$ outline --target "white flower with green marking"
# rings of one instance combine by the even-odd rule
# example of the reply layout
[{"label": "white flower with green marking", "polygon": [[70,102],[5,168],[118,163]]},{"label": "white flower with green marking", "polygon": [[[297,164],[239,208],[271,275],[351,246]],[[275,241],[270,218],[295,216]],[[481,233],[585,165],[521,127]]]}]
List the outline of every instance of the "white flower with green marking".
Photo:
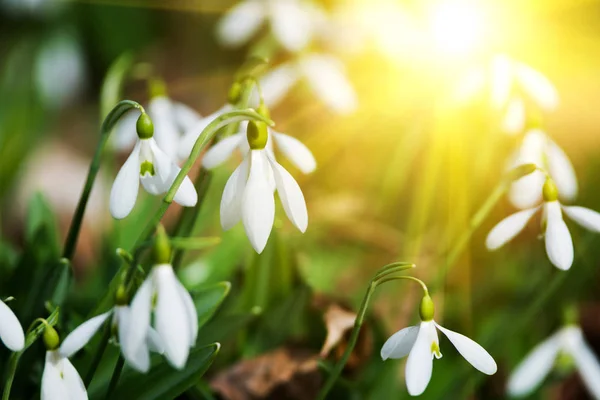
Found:
[{"label": "white flower with green marking", "polygon": [[552,179],[547,178],[543,188],[543,205],[523,210],[509,216],[502,220],[491,230],[486,239],[486,247],[490,250],[496,250],[511,240],[522,231],[532,217],[541,209],[543,210],[542,226],[545,239],[545,246],[548,257],[553,265],[562,270],[566,270],[570,268],[573,262],[574,256],[573,244],[571,236],[562,214],[563,212],[574,221],[583,227],[594,232],[600,232],[600,213],[584,207],[563,205],[559,202],[557,188]]},{"label": "white flower with green marking", "polygon": [[[130,155],[116,177],[111,190],[109,205],[112,216],[117,219],[125,218],[132,210],[136,203],[140,181],[147,192],[153,195],[164,195],[173,184],[180,171],[179,166],[160,149],[153,137],[153,127],[148,115],[143,113],[139,118],[137,124],[138,140]],[[173,200],[179,204],[189,207],[195,206],[197,202],[197,193],[190,179],[186,176],[177,191]]]},{"label": "white flower with green marking", "polygon": [[[124,348],[138,361],[137,355],[143,353],[147,354],[149,333],[153,330],[151,325],[152,321],[162,344],[162,349],[166,358],[172,366],[178,369],[184,369],[191,348],[195,346],[198,330],[198,321],[195,305],[189,293],[179,281],[170,264],[160,264],[154,266],[146,279],[139,288],[131,303],[128,332],[123,340]],[[143,371],[145,368],[137,368]]]},{"label": "white flower with green marking", "polygon": [[85,386],[78,372],[71,363],[68,358],[62,356],[58,350],[48,350],[46,353],[45,361],[41,384],[41,400],[87,400],[88,396]]},{"label": "white flower with green marking", "polygon": [[25,339],[23,329],[19,321],[13,311],[2,301],[0,301],[0,339],[9,350],[14,351],[21,351],[24,347]]},{"label": "white flower with green marking", "polygon": [[[221,224],[224,230],[232,229],[241,219],[247,236],[256,252],[261,253],[266,245],[273,226],[275,213],[274,190],[277,190],[286,214],[294,226],[302,232],[307,231],[308,217],[304,196],[299,186],[290,173],[279,164],[268,149],[269,131],[264,123],[249,122],[246,136],[233,136],[222,141],[207,153],[208,161],[203,162],[211,167],[221,164],[236,148],[247,148],[243,161],[228,179],[223,192],[220,209]],[[309,150],[297,140],[286,135],[274,134],[274,140],[280,147],[301,170],[308,172],[312,171],[316,164]]]},{"label": "white flower with green marking", "polygon": [[515,369],[508,380],[507,389],[509,395],[517,397],[526,396],[535,390],[554,367],[558,358],[566,358],[574,364],[586,388],[595,399],[600,399],[600,364],[595,354],[585,340],[582,330],[578,326],[570,325],[565,327],[536,346]]},{"label": "white flower with green marking", "polygon": [[476,369],[488,375],[496,374],[497,366],[493,358],[482,346],[465,336],[442,327],[433,320],[433,303],[427,294],[423,299],[421,305],[421,323],[417,326],[407,327],[395,333],[384,344],[380,353],[383,360],[389,359],[400,359],[408,356],[405,373],[405,378],[409,394],[413,396],[421,395],[425,390],[432,376],[433,364],[433,358],[439,359],[443,356],[440,351],[437,330],[441,331],[450,341],[464,358]]}]

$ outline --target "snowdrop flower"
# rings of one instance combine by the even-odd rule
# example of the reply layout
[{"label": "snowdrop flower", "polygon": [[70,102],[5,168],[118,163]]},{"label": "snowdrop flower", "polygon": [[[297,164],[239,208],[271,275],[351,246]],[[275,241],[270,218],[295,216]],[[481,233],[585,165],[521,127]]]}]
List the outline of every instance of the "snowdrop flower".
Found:
[{"label": "snowdrop flower", "polygon": [[234,106],[229,102],[216,111],[205,117],[200,119],[193,124],[186,130],[179,143],[178,150],[178,156],[180,159],[184,159],[188,158],[195,143],[203,131],[210,123],[223,114],[234,110]]},{"label": "snowdrop flower", "polygon": [[109,311],[94,317],[83,323],[70,333],[64,340],[59,349],[60,356],[68,358],[85,346],[111,316],[111,330],[117,333],[120,346],[125,360],[133,367],[141,372],[148,372],[150,365],[149,351],[160,353],[164,353],[164,348],[161,340],[156,330],[149,328],[144,342],[135,352],[130,350],[127,339],[130,327],[131,310],[127,305],[126,295],[124,287],[120,287],[116,296],[116,306]]},{"label": "snowdrop flower", "polygon": [[288,51],[297,52],[306,46],[313,36],[318,25],[322,18],[322,13],[313,5],[308,2],[300,0],[243,0],[226,13],[219,23],[217,29],[217,37],[221,43],[227,46],[240,46],[248,41],[267,20],[270,24],[272,33],[276,40]]},{"label": "snowdrop flower", "polygon": [[[161,195],[167,192],[173,183],[180,169],[158,146],[153,137],[153,128],[152,121],[146,113],[142,113],[138,119],[136,126],[138,137],[136,144],[131,154],[117,175],[111,190],[109,205],[112,216],[117,219],[125,218],[130,213],[134,206],[137,198],[140,180],[146,192],[155,195]],[[190,179],[186,176],[174,197],[174,201],[181,205],[191,207],[197,204],[197,193]]]},{"label": "snowdrop flower", "polygon": [[439,347],[437,330],[441,331],[450,341],[464,358],[478,370],[488,375],[494,374],[497,370],[497,365],[489,353],[480,345],[465,336],[442,327],[433,320],[434,306],[430,296],[427,292],[421,302],[420,311],[421,321],[420,325],[402,329],[390,337],[384,344],[381,350],[381,356],[384,361],[389,358],[396,359],[403,358],[408,355],[405,376],[408,391],[411,396],[418,396],[424,392],[431,378],[434,357],[438,359],[442,357]]},{"label": "snowdrop flower", "polygon": [[301,80],[306,81],[313,92],[320,101],[335,112],[346,114],[355,111],[358,105],[357,96],[351,84],[346,77],[342,63],[337,59],[328,55],[311,53],[301,56],[296,60],[284,63],[269,71],[261,78],[260,83],[265,104],[270,108],[276,106],[287,94],[292,87]]},{"label": "snowdrop flower", "polygon": [[600,232],[600,213],[580,206],[566,206],[561,204],[558,199],[558,190],[551,178],[547,178],[543,188],[543,205],[523,210],[509,216],[496,225],[490,232],[486,239],[486,247],[490,250],[496,250],[512,239],[521,232],[535,213],[543,208],[543,226],[545,226],[545,244],[546,252],[551,263],[559,269],[566,270],[570,268],[574,259],[572,238],[562,216],[563,212],[574,221],[583,227],[594,232]]},{"label": "snowdrop flower", "polygon": [[15,352],[20,351],[24,348],[25,339],[22,327],[14,312],[2,301],[0,301],[0,339],[8,349]]},{"label": "snowdrop flower", "polygon": [[184,369],[191,348],[195,345],[198,331],[198,323],[195,305],[190,295],[176,276],[171,265],[167,263],[163,263],[154,266],[146,279],[139,288],[131,303],[130,320],[127,336],[123,342],[128,352],[133,355],[143,352],[147,353],[147,346],[149,333],[152,329],[151,324],[151,314],[154,314],[154,324],[164,350],[164,354],[171,365],[178,369]]},{"label": "snowdrop flower", "polygon": [[[222,229],[228,230],[242,220],[246,234],[256,252],[261,253],[266,245],[274,222],[275,209],[273,187],[277,190],[286,214],[294,226],[304,233],[307,228],[308,218],[305,200],[301,189],[290,173],[277,163],[266,148],[269,134],[266,125],[263,123],[249,122],[246,138],[249,149],[239,167],[235,170],[226,183],[221,201],[220,212]],[[227,154],[240,144],[234,139],[216,149],[217,153],[211,155],[213,165],[218,163],[218,158],[226,158]],[[309,167],[308,159],[302,159],[299,164],[304,167]],[[301,149],[297,142],[293,142],[292,148]],[[292,139],[288,137],[283,141]],[[303,147],[301,151],[308,150]]]},{"label": "snowdrop flower", "polygon": [[[179,144],[184,134],[190,130],[202,120],[201,116],[193,109],[182,103],[171,100],[167,95],[164,87],[164,83],[160,81],[156,81],[151,85],[152,98],[149,103],[147,111],[153,122],[154,126],[154,136],[159,148],[173,160],[181,160],[185,157],[178,157]],[[136,141],[135,128],[136,123],[139,116],[136,111],[131,111],[117,124],[114,145],[117,150],[127,150],[133,147]]]},{"label": "snowdrop flower", "polygon": [[[273,141],[277,147],[292,163],[296,167],[302,172],[306,174],[312,173],[316,168],[316,161],[310,150],[299,140],[286,134],[275,131],[269,127],[267,127],[268,136],[267,143],[265,148],[271,158],[275,159],[273,151]],[[205,154],[202,160],[202,164],[205,168],[210,169],[216,168],[232,156],[236,148],[244,157],[250,150],[246,134],[248,122],[244,120],[240,125],[242,131],[221,140],[210,148]]]},{"label": "snowdrop flower", "polygon": [[552,369],[560,353],[572,359],[587,389],[595,399],[600,399],[600,365],[594,353],[585,340],[581,328],[572,324],[565,327],[536,346],[517,367],[510,377],[507,386],[508,393],[512,396],[525,396],[537,388]]},{"label": "snowdrop flower", "polygon": [[47,350],[41,384],[41,400],[63,400],[67,399],[74,400],[87,400],[88,398],[85,386],[79,374],[68,359],[60,354],[58,349],[59,339],[58,335],[52,326],[47,325],[44,331],[43,337]]},{"label": "snowdrop flower", "polygon": [[558,106],[559,98],[557,90],[548,78],[540,72],[521,62],[514,60],[503,54],[498,54],[493,57],[488,68],[475,68],[470,71],[459,82],[456,96],[463,99],[469,98],[487,86],[489,87],[491,106],[497,110],[504,111],[503,127],[509,133],[521,133],[526,123],[525,103],[530,101],[543,110],[552,111]]},{"label": "snowdrop flower", "polygon": [[[563,150],[540,129],[532,129],[524,136],[522,144],[516,153],[511,164],[510,168],[523,164],[530,163],[548,171],[548,172],[556,184],[561,201],[574,201],[578,191],[578,184],[574,169],[568,157]],[[539,170],[512,183],[509,193],[509,199],[516,208],[531,208],[541,200],[542,190],[545,180],[545,173]]]}]

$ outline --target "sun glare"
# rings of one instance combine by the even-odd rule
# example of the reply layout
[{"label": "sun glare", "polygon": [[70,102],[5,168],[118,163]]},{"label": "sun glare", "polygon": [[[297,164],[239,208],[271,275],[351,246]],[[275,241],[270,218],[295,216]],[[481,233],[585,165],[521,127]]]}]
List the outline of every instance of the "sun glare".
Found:
[{"label": "sun glare", "polygon": [[485,17],[483,11],[472,2],[449,2],[440,3],[433,6],[429,15],[429,23],[433,41],[436,48],[439,52],[450,55],[465,55],[474,51],[481,46],[485,33]]}]

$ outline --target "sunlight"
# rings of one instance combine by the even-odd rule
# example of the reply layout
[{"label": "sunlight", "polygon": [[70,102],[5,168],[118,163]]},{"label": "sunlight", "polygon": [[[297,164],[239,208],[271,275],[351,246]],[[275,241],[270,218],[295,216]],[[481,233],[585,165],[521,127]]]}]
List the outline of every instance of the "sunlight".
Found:
[{"label": "sunlight", "polygon": [[473,2],[467,2],[448,1],[436,5],[432,8],[429,14],[429,27],[431,32],[434,45],[437,51],[446,55],[463,56],[474,51],[482,45],[485,34],[485,16],[482,10]]}]

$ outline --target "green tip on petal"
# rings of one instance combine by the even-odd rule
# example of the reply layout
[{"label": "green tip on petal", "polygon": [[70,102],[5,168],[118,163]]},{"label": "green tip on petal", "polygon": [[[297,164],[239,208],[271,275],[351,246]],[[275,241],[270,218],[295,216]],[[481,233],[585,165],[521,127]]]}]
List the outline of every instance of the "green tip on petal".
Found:
[{"label": "green tip on petal", "polygon": [[59,335],[55,329],[51,326],[46,323],[46,325],[43,334],[43,339],[46,349],[50,351],[55,350],[59,347],[60,341]]},{"label": "green tip on petal", "polygon": [[555,184],[551,178],[547,178],[543,186],[543,198],[545,202],[549,202],[556,201],[558,198],[558,192],[557,188]]},{"label": "green tip on petal", "polygon": [[143,161],[140,167],[140,176],[143,176],[147,173],[154,177],[155,173],[155,169],[153,163],[149,161]]},{"label": "green tip on petal", "polygon": [[153,253],[155,264],[169,264],[171,259],[171,245],[169,239],[163,226],[159,225],[157,229],[154,246],[153,249]]},{"label": "green tip on petal", "polygon": [[426,294],[422,299],[420,305],[419,311],[421,320],[424,321],[429,321],[433,320],[434,314],[435,309],[433,301],[429,295],[430,294]]},{"label": "green tip on petal", "polygon": [[148,139],[153,137],[154,127],[152,121],[150,117],[146,112],[142,112],[136,123],[136,128],[139,139]]},{"label": "green tip on petal", "polygon": [[256,150],[265,149],[268,138],[268,132],[266,124],[262,122],[254,121],[249,121],[247,129],[247,138],[249,146],[252,150]]}]

